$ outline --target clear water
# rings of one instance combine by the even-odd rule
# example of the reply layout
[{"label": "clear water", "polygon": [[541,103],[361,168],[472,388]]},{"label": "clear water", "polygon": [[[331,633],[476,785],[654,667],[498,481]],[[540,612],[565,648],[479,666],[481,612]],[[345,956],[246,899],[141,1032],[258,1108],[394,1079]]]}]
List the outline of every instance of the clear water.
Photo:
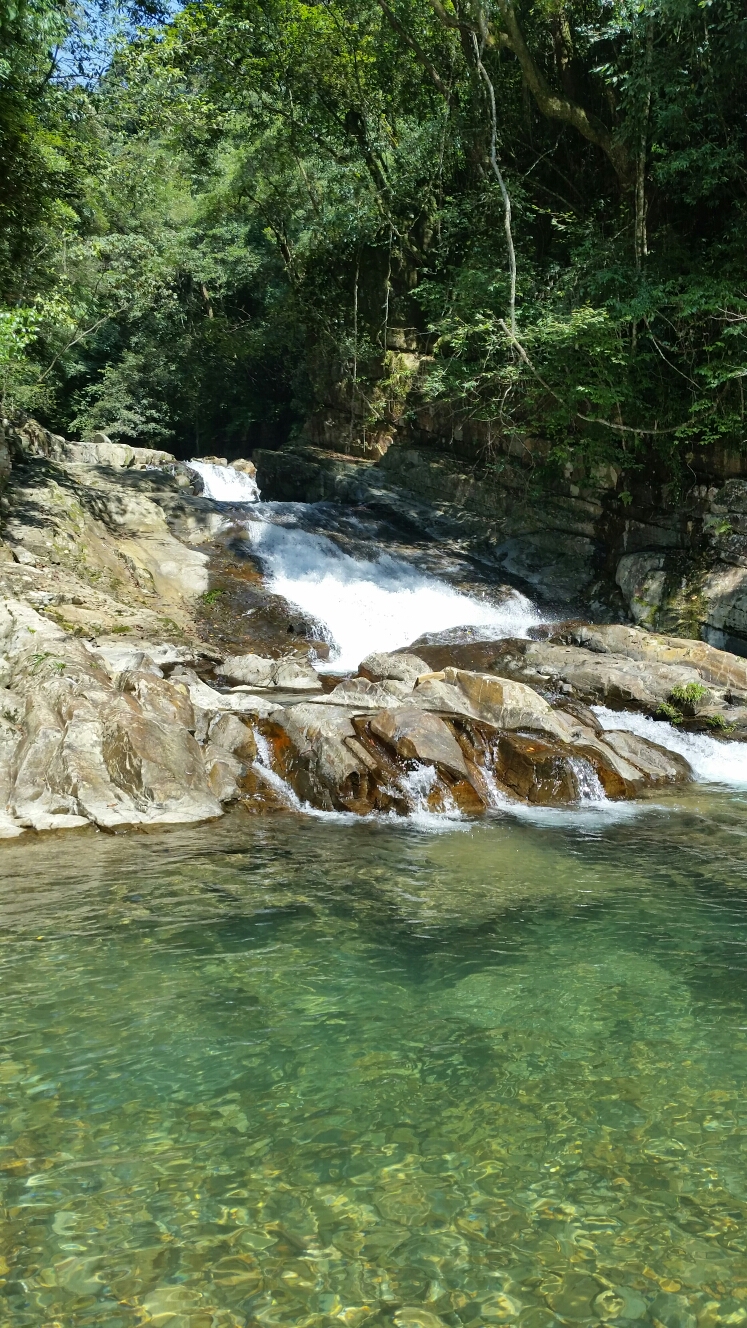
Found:
[{"label": "clear water", "polygon": [[5,847],[0,858],[2,1005],[0,1009],[0,1324],[5,1326],[231,1328],[237,1325],[521,1325],[645,1323],[655,1328],[715,1328],[747,1321],[747,852],[745,795],[698,786],[666,803],[639,808],[633,820],[496,821],[433,836],[406,825],[239,815],[210,827],[123,838],[85,835]]}]

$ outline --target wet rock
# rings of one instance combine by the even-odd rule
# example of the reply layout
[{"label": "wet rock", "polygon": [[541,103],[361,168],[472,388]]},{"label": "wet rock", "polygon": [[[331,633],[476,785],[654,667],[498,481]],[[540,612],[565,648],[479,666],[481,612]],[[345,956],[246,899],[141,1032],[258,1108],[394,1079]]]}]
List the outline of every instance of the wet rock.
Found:
[{"label": "wet rock", "polygon": [[429,672],[429,665],[418,656],[407,652],[398,654],[384,653],[373,653],[363,660],[359,667],[359,674],[364,678],[374,682],[390,679],[414,685],[419,675]]},{"label": "wet rock", "polygon": [[233,714],[225,713],[211,721],[208,731],[208,735],[211,742],[230,753],[241,761],[250,762],[257,758],[257,744],[253,729]]},{"label": "wet rock", "polygon": [[580,794],[579,777],[568,749],[544,738],[513,733],[503,733],[499,737],[495,750],[495,772],[499,779],[521,799],[534,804],[550,805],[578,801]]},{"label": "wet rock", "polygon": [[278,709],[270,719],[284,734],[293,749],[293,758],[285,762],[284,773],[291,781],[299,797],[323,809],[344,809],[365,813],[377,807],[390,804],[391,799],[377,797],[380,781],[357,740],[349,709],[309,703],[302,703],[287,709]]},{"label": "wet rock", "polygon": [[649,1312],[652,1319],[656,1320],[667,1328],[696,1328],[697,1319],[689,1300],[683,1295],[660,1292],[650,1306]]},{"label": "wet rock", "polygon": [[451,774],[468,780],[469,776],[462,752],[452,732],[444,721],[437,716],[414,706],[404,705],[395,709],[384,710],[374,715],[370,722],[371,731],[394,749],[401,758],[439,766]]},{"label": "wet rock", "polygon": [[248,475],[253,478],[256,477],[256,467],[250,459],[240,458],[230,462],[228,467]]},{"label": "wet rock", "polygon": [[603,746],[612,748],[616,754],[640,770],[643,782],[648,787],[657,787],[682,783],[692,779],[692,771],[687,761],[680,755],[629,732],[620,730],[606,730],[604,733]]}]

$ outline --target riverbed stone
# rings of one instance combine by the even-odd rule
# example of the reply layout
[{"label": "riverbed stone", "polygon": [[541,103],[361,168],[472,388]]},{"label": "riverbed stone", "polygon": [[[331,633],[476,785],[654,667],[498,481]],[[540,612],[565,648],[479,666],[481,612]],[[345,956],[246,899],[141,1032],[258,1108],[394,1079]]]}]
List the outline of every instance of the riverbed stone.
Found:
[{"label": "riverbed stone", "polygon": [[547,692],[558,693],[564,687],[570,689],[569,694],[588,704],[603,704],[617,709],[630,708],[654,715],[661,705],[668,702],[674,689],[703,682],[696,667],[683,664],[671,664],[650,660],[635,660],[619,655],[602,656],[580,647],[524,640],[509,640],[501,644],[491,664],[491,672]]},{"label": "riverbed stone", "polygon": [[245,772],[245,766],[234,754],[217,743],[211,741],[204,747],[202,755],[210,789],[217,800],[222,804],[235,800],[239,793],[239,780]]},{"label": "riverbed stone", "polygon": [[323,809],[348,809],[365,813],[374,806],[376,787],[369,763],[362,758],[352,740],[356,738],[349,708],[302,703],[288,708],[280,708],[271,715],[271,722],[283,732],[294,750],[295,757],[286,771],[299,797]]},{"label": "riverbed stone", "polygon": [[208,733],[210,742],[230,753],[241,761],[252,761],[256,759],[257,753],[256,737],[251,726],[243,721],[236,714],[224,713],[210,721]]},{"label": "riverbed stone", "polygon": [[373,682],[380,682],[386,679],[395,680],[413,685],[420,674],[429,672],[429,665],[417,655],[406,652],[400,653],[372,653],[361,662],[358,672],[361,676]]},{"label": "riverbed stone", "polygon": [[383,710],[374,715],[369,723],[371,731],[390,746],[404,759],[439,766],[455,776],[468,779],[468,772],[463,754],[452,732],[444,721],[436,715],[410,705],[403,705],[394,709]]},{"label": "riverbed stone", "polygon": [[607,730],[604,733],[603,741],[599,745],[615,750],[616,755],[638,768],[647,787],[659,787],[683,783],[692,779],[692,770],[684,757],[649,740],[624,730]]},{"label": "riverbed stone", "polygon": [[684,665],[697,670],[702,680],[718,687],[747,693],[747,659],[714,647],[703,641],[675,638],[620,624],[590,626],[581,624],[556,631],[551,637],[551,641],[580,646],[595,654],[620,656],[637,661],[649,661],[669,665]]},{"label": "riverbed stone", "polygon": [[321,691],[319,676],[307,660],[293,657],[278,660],[251,654],[241,656],[228,656],[218,668],[219,675],[232,682],[260,688],[280,688],[291,691]]},{"label": "riverbed stone", "polygon": [[495,750],[495,771],[499,779],[521,799],[532,804],[549,805],[574,802],[579,798],[579,780],[567,748],[563,749],[559,743],[537,736],[507,732],[501,734]]}]

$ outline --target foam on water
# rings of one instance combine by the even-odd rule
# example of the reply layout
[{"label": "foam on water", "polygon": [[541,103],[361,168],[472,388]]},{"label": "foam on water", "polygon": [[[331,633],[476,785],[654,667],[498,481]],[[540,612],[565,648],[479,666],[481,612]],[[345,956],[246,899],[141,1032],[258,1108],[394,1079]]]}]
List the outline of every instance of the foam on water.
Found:
[{"label": "foam on water", "polygon": [[255,479],[241,471],[236,470],[229,466],[221,466],[211,463],[194,460],[187,463],[189,468],[199,474],[203,481],[204,489],[204,496],[220,502],[241,503],[256,503],[259,498],[259,490]]},{"label": "foam on water", "polygon": [[705,734],[683,732],[666,721],[655,720],[639,713],[614,711],[604,707],[596,706],[592,708],[606,730],[616,729],[631,732],[683,756],[689,763],[697,781],[747,788],[747,743],[722,741]]},{"label": "foam on water", "polygon": [[484,639],[526,635],[529,628],[542,620],[531,602],[516,591],[501,605],[463,593],[436,577],[421,573],[404,561],[385,553],[369,561],[353,558],[325,536],[283,525],[253,520],[246,525],[246,534],[264,568],[268,588],[317,622],[332,648],[332,669],[343,672],[356,668],[369,653],[392,651],[412,643],[422,634],[467,626]]}]

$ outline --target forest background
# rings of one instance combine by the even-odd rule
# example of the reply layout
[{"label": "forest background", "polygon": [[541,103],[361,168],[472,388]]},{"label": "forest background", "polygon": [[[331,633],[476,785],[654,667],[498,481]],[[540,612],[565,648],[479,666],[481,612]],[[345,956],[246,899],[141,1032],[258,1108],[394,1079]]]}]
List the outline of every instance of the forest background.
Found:
[{"label": "forest background", "polygon": [[84,437],[101,428],[117,440],[168,447],[181,455],[245,451],[260,440],[283,441],[333,396],[373,430],[392,403],[445,402],[505,433],[518,430],[548,440],[556,462],[581,454],[639,469],[661,460],[674,470],[704,445],[744,446],[747,361],[747,10],[743,0],[201,0],[176,8],[56,0],[0,0],[0,390],[5,413],[25,408],[60,433]]}]

